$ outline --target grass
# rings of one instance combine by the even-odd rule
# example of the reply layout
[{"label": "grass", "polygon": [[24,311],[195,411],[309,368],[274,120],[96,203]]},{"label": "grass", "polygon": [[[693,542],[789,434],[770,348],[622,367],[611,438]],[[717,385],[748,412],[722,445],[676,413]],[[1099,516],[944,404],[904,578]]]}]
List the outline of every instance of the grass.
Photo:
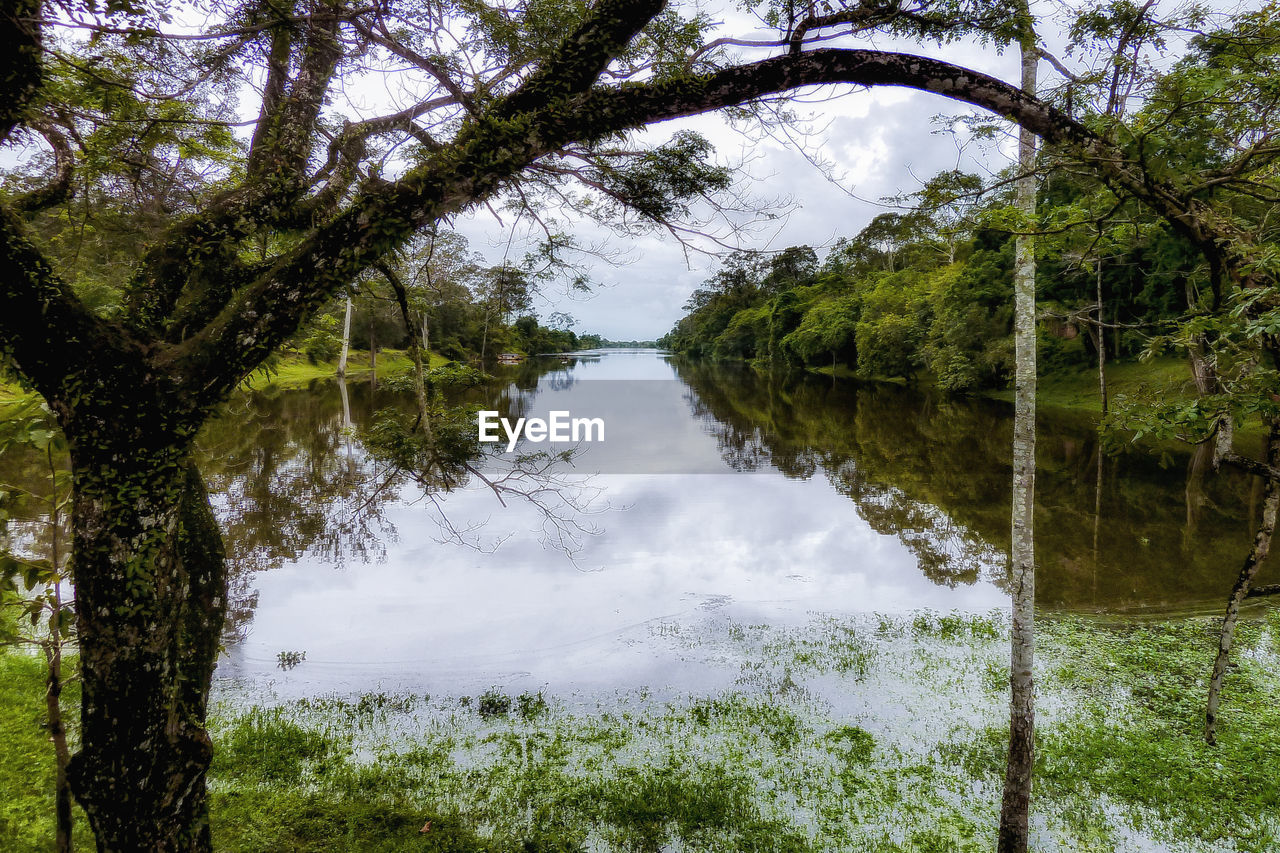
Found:
[{"label": "grass", "polygon": [[[1190,399],[1194,394],[1186,359],[1164,357],[1145,362],[1127,360],[1109,363],[1107,367],[1108,394],[1112,400],[1121,395],[1135,395],[1141,393],[1159,394],[1168,399]],[[1039,375],[1037,386],[1037,405],[1042,410],[1066,410],[1101,414],[1096,368],[1090,367],[1077,370],[1061,370]],[[850,379],[866,378],[843,365],[833,368],[828,366],[810,368],[810,372]],[[982,391],[981,396],[1009,402],[1013,402],[1014,392],[1012,388]],[[873,381],[907,385],[907,380],[897,377],[869,377]],[[922,372],[916,384],[923,387],[930,387],[935,383],[932,376]]]},{"label": "grass", "polygon": [[[1185,359],[1165,357],[1146,362],[1124,361],[1109,363],[1106,368],[1109,397],[1114,400],[1119,395],[1135,395],[1144,392],[1157,393],[1168,399],[1191,399],[1194,395],[1189,368]],[[1100,414],[1101,408],[1096,368],[1075,371],[1058,371],[1041,376],[1037,385],[1037,405],[1043,409],[1066,409]],[[985,396],[1012,402],[1014,393],[1012,389],[988,392]]]},{"label": "grass", "polygon": [[[0,849],[10,853],[42,853],[51,849],[54,832],[53,802],[55,781],[54,751],[45,730],[44,677],[44,659],[14,651],[0,651]],[[88,838],[87,822],[78,806],[74,808],[75,832],[82,840]],[[68,703],[78,702],[78,691],[72,683],[63,694]]]},{"label": "grass", "polygon": [[[795,628],[731,623],[653,632],[649,641],[737,668],[737,686],[711,695],[661,695],[651,690],[568,699],[490,690],[475,698],[375,693],[356,697],[323,696],[275,707],[222,701],[210,721],[217,750],[210,782],[216,847],[228,851],[725,851],[911,851],[946,853],[991,850],[997,820],[1007,726],[1007,616],[919,613],[904,617],[814,617]],[[1205,679],[1216,639],[1214,621],[1199,618],[1121,626],[1076,618],[1041,621],[1037,675],[1040,694],[1034,836],[1039,851],[1272,851],[1280,847],[1280,613],[1245,623],[1226,690],[1218,748],[1209,748],[1199,735]],[[0,850],[45,850],[50,834],[51,753],[39,733],[39,665],[11,654],[0,658]]]},{"label": "grass", "polygon": [[[245,381],[245,386],[257,388],[265,385],[283,388],[303,387],[318,379],[331,379],[337,376],[337,361],[310,362],[302,353],[288,352],[282,354],[271,363],[270,367],[256,371]],[[378,375],[397,373],[411,369],[412,361],[404,351],[385,349],[378,352],[377,363]],[[366,376],[370,371],[368,353],[352,351],[346,371],[348,376]],[[449,363],[449,359],[436,353],[431,353],[428,368],[435,368]]]},{"label": "grass", "polygon": [[[337,361],[310,362],[302,353],[287,351],[274,360],[270,367],[256,371],[245,380],[245,386],[256,388],[267,386],[286,388],[304,387],[316,379],[329,379],[337,376]],[[378,352],[377,366],[380,375],[409,371],[413,362],[403,350],[385,349]],[[0,381],[0,420],[6,407],[23,402],[35,396],[34,392],[26,390],[16,383]],[[352,351],[348,364],[348,376],[366,376],[370,371],[368,352]],[[429,369],[449,364],[449,359],[433,351],[430,356]]]}]

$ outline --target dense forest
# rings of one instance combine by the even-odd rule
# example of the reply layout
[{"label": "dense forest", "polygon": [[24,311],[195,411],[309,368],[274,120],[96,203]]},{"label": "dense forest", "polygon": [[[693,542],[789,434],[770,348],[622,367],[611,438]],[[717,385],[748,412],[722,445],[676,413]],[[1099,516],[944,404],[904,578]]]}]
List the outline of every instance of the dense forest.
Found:
[{"label": "dense forest", "polygon": [[[1013,378],[1013,232],[1009,224],[1012,201],[1004,174],[989,188],[978,175],[949,170],[935,176],[891,212],[882,213],[856,235],[841,239],[822,258],[812,246],[794,246],[777,253],[739,252],[728,257],[717,272],[689,298],[685,315],[660,342],[674,351],[697,357],[753,361],[775,366],[844,367],[868,377],[932,378],[944,390],[962,393],[1007,387]],[[1038,209],[1043,229],[1037,241],[1038,344],[1041,372],[1095,366],[1101,348],[1107,360],[1160,351],[1177,325],[1212,301],[1208,270],[1188,242],[1137,205],[1120,204],[1094,180],[1055,170],[1042,186]],[[1261,230],[1265,209],[1241,212],[1256,217]]]},{"label": "dense forest", "polygon": [[[1099,349],[1110,359],[1185,347],[1225,305],[1220,273],[1192,241],[1149,207],[1112,190],[1096,174],[1068,167],[1063,152],[1050,144],[1040,153],[1037,222],[1021,221],[1013,203],[1013,169],[986,178],[954,169],[934,175],[913,191],[885,201],[891,212],[882,213],[855,235],[839,240],[823,258],[811,247],[795,246],[776,253],[736,253],[688,300],[687,314],[662,341],[671,349],[692,355],[810,366],[845,366],[867,376],[914,378],[929,374],[946,391],[967,392],[1007,386],[1013,378],[1012,311],[1013,244],[1016,233],[1035,230],[1040,369],[1096,364]],[[1154,161],[1176,156],[1188,166],[1212,177],[1199,192],[1229,204],[1236,226],[1269,244],[1276,232],[1270,196],[1247,185],[1243,170],[1269,151],[1262,141],[1241,163],[1239,145],[1222,137],[1249,124],[1251,110],[1265,109],[1274,86],[1261,72],[1260,43],[1241,32],[1232,38],[1197,36],[1182,60],[1153,82],[1150,94],[1134,109],[1135,144]]]}]

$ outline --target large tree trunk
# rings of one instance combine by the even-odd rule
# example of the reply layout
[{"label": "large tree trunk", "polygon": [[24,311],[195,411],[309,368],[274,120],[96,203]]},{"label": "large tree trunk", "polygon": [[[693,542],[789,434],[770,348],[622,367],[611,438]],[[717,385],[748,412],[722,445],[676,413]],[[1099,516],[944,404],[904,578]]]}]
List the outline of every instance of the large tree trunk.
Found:
[{"label": "large tree trunk", "polygon": [[[1220,634],[1220,641],[1211,676],[1206,710],[1205,737],[1208,743],[1216,745],[1217,723],[1221,692],[1228,664],[1241,604],[1248,595],[1257,572],[1268,556],[1280,508],[1280,481],[1273,477],[1267,477],[1264,489],[1262,519],[1255,533],[1254,541],[1230,594]],[[1266,463],[1273,468],[1280,467],[1280,420],[1272,420],[1267,441]]]},{"label": "large tree trunk", "polygon": [[205,726],[208,693],[219,644],[225,605],[225,566],[222,542],[203,483],[182,440],[156,439],[150,428],[117,429],[111,439],[101,439],[102,418],[94,418],[100,429],[70,430],[74,481],[73,526],[77,613],[83,687],[80,752],[73,757],[69,773],[71,785],[90,822],[100,851],[211,851],[205,779],[213,751]]},{"label": "large tree trunk", "polygon": [[[1035,276],[1034,238],[1028,234],[1016,237],[1014,281],[1015,299],[1015,412],[1013,448],[1012,542],[1011,546],[1012,586],[1010,735],[998,841],[998,853],[1024,853],[1028,848],[1030,803],[1034,757],[1034,687],[1033,683],[1035,582],[1033,517],[1034,511],[1036,393]],[[1034,220],[1036,197],[1035,165],[1036,137],[1024,128],[1019,133],[1019,168],[1022,174],[1017,183],[1017,203],[1029,224]],[[1032,31],[1022,37],[1022,85],[1025,92],[1035,93],[1038,55]]]}]

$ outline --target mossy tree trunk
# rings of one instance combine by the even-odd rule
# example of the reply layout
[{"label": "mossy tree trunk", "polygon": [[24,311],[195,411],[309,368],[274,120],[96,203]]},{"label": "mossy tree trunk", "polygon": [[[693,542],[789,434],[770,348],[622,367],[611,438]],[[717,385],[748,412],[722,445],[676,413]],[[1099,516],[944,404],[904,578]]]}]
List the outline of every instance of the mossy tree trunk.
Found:
[{"label": "mossy tree trunk", "polygon": [[[208,692],[219,646],[225,606],[225,567],[223,546],[201,477],[189,458],[189,440],[164,427],[165,418],[141,403],[120,398],[110,412],[94,405],[89,416],[72,408],[63,421],[71,442],[74,491],[72,528],[76,568],[76,604],[82,678],[81,750],[72,760],[68,776],[102,851],[203,851],[211,849],[205,778],[213,751],[205,727]],[[121,410],[136,413],[126,442],[104,429],[106,416],[119,420]]]}]

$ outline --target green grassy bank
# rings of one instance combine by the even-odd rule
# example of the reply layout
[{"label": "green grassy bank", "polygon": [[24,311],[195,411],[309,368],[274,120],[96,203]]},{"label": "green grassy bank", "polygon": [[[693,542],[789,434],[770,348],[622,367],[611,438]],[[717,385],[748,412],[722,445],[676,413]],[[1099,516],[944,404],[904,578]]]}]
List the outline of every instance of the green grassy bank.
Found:
[{"label": "green grassy bank", "polygon": [[[1190,399],[1194,394],[1188,365],[1184,359],[1165,357],[1146,362],[1125,361],[1108,364],[1106,369],[1109,398],[1113,400],[1120,396],[1159,395],[1167,399]],[[1061,370],[1045,373],[1037,378],[1037,405],[1044,410],[1061,410],[1100,414],[1101,406],[1096,368]],[[812,367],[811,372],[848,379],[865,378],[843,366]],[[981,392],[981,396],[1011,402],[1015,394],[1011,388]],[[873,381],[881,381],[907,385],[906,380],[900,378],[872,377]],[[932,378],[923,373],[917,380],[916,385],[927,387],[932,385]]]},{"label": "green grassy bank", "polygon": [[[384,694],[317,698],[264,707],[224,698],[212,720],[217,751],[211,784],[216,847],[228,851],[784,851],[795,853],[850,851],[948,853],[992,850],[998,812],[1007,715],[1007,627],[1003,616],[966,617],[922,613],[907,617],[813,618],[799,626],[657,624],[649,641],[734,670],[733,687],[702,697],[645,691],[548,699],[536,694],[453,697]],[[1210,749],[1199,736],[1205,682],[1216,638],[1214,620],[1199,619],[1121,626],[1074,619],[1042,622],[1039,667],[1039,747],[1033,833],[1038,851],[1275,851],[1280,837],[1280,614],[1262,612],[1245,625],[1225,695],[1220,746]],[[39,728],[39,667],[11,654],[0,658],[0,726],[6,742],[0,767],[0,850],[33,851],[50,847],[51,754]]]},{"label": "green grassy bank", "polygon": [[[302,387],[317,379],[331,379],[337,377],[337,361],[312,362],[300,353],[288,352],[271,361],[269,366],[254,372],[245,382],[246,387],[257,388],[266,385],[284,388]],[[377,370],[379,375],[400,373],[412,368],[412,360],[403,350],[385,349],[377,353]],[[348,379],[366,379],[372,370],[367,352],[353,352],[348,360],[347,371]],[[429,369],[449,363],[448,359],[436,353],[431,353]]]},{"label": "green grassy bank", "polygon": [[[245,380],[245,387],[252,388],[271,386],[283,388],[296,388],[305,386],[314,380],[335,378],[337,374],[337,361],[312,362],[299,352],[285,352],[270,361],[269,365],[256,371]],[[409,370],[413,364],[410,358],[403,350],[386,349],[378,351],[377,368],[379,375],[397,373]],[[29,400],[34,394],[15,383],[0,382],[0,411],[4,406]],[[368,378],[371,368],[368,352],[353,351],[348,361],[347,376],[353,379]],[[449,359],[437,353],[431,353],[429,367],[434,368],[449,363]]]}]

